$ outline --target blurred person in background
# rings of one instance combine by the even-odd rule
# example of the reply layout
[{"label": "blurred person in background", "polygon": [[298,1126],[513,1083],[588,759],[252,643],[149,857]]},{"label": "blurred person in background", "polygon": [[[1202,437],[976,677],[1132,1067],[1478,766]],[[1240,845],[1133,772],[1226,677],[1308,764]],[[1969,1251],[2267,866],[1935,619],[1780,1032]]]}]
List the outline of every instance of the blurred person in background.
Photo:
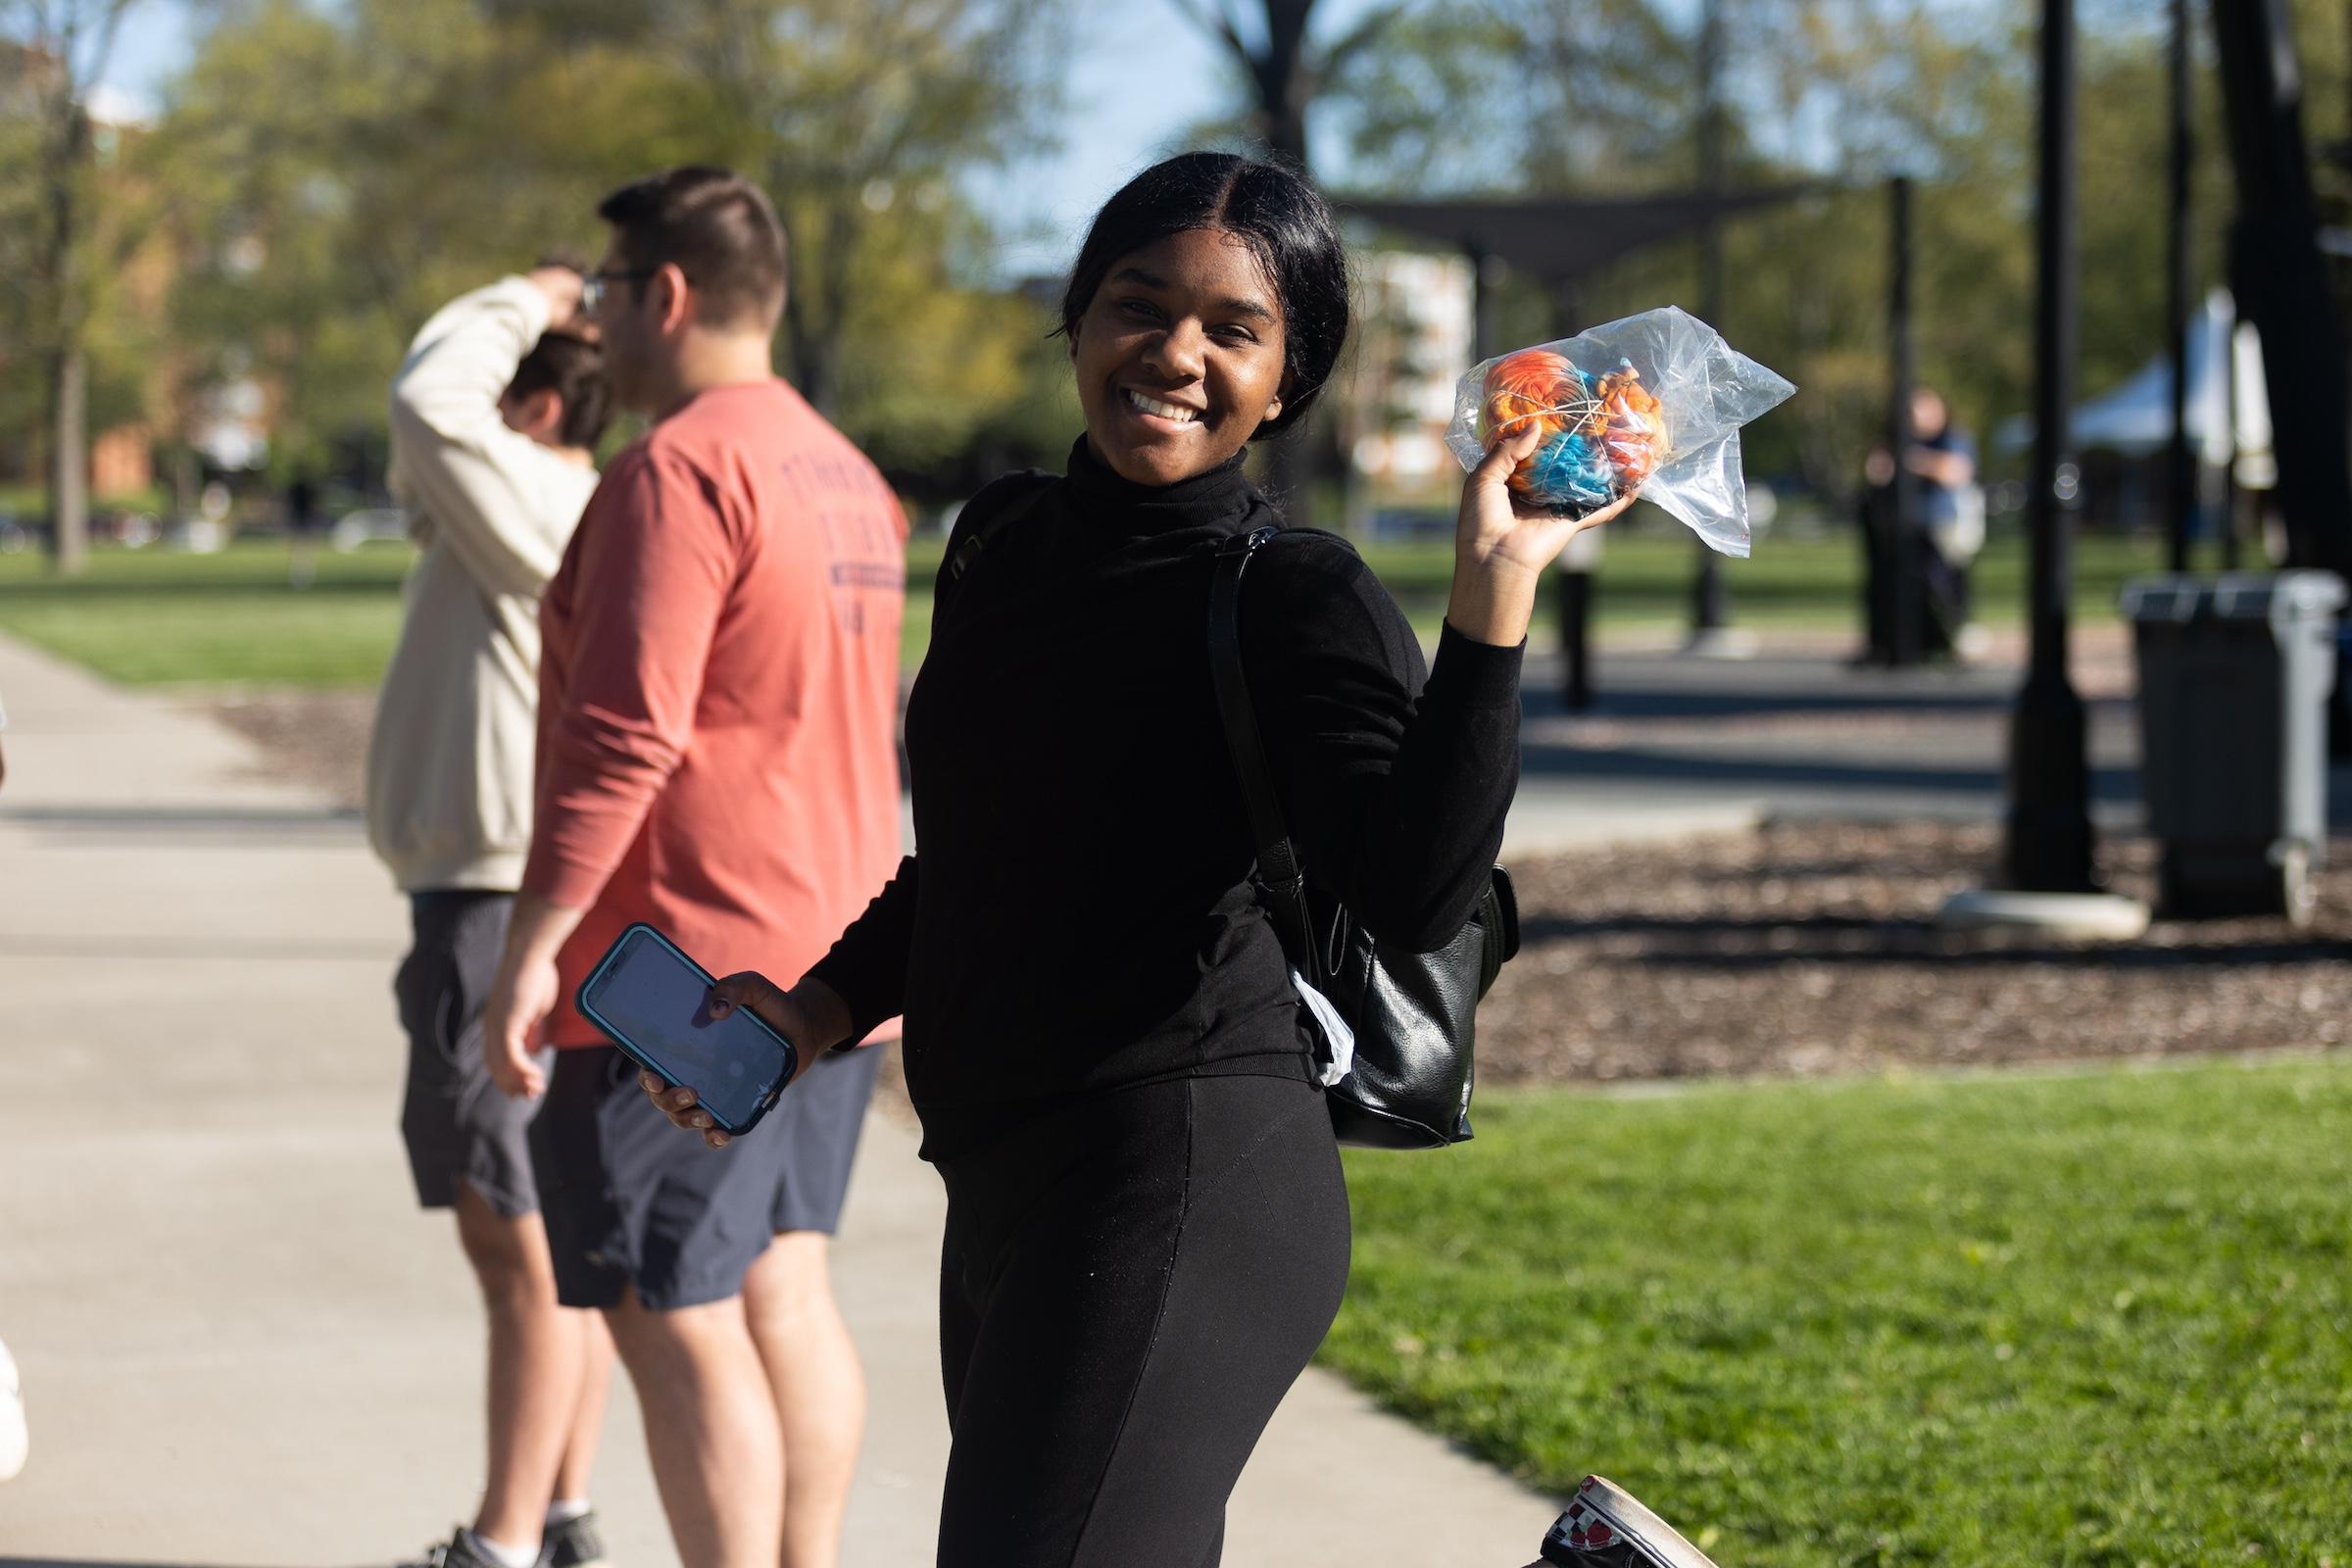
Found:
[{"label": "blurred person in background", "polygon": [[1920,576],[1918,601],[1924,612],[1919,650],[1930,656],[1974,657],[1983,650],[1982,632],[1971,623],[1970,565],[1985,539],[1985,499],[1977,477],[1977,448],[1971,435],[1954,421],[1945,401],[1937,391],[1921,385],[1910,395],[1911,440],[1902,462],[1914,477],[1915,515],[1908,520],[1895,517],[1895,463],[1889,446],[1876,447],[1866,460],[1863,517],[1868,553],[1869,646],[1862,662],[1891,662],[1895,656],[1895,620],[1901,601],[1897,577],[1904,559],[1898,526],[1914,529],[1916,548],[1909,554]]},{"label": "blurred person in background", "polygon": [[366,772],[369,839],[411,903],[414,943],[393,987],[411,1048],[402,1127],[419,1202],[451,1211],[488,1312],[488,1477],[475,1520],[427,1555],[443,1568],[583,1568],[604,1556],[586,1493],[610,1382],[612,1347],[595,1315],[560,1306],[525,1139],[530,1108],[496,1091],[484,1061],[482,1016],[529,842],[539,651],[539,601],[597,483],[594,456],[611,405],[596,343],[572,331],[584,285],[577,270],[553,265],[477,289],[445,306],[418,333],[391,389],[391,488],[409,509],[419,556],[406,585],[403,629],[378,700]]},{"label": "blurred person in background", "polygon": [[[513,1094],[546,1097],[530,1138],[562,1301],[603,1309],[639,1395],[653,1466],[680,1559],[695,1568],[832,1568],[865,1418],[863,1375],[829,1284],[829,1253],[876,1068],[874,1052],[821,1055],[740,1149],[723,1157],[676,1135],[637,1088],[628,1062],[571,1004],[582,979],[628,924],[647,921],[714,972],[763,961],[812,962],[889,875],[902,852],[897,724],[906,517],[879,470],[771,369],[771,341],[786,303],[786,236],[765,193],[725,170],[683,167],[622,187],[599,207],[612,238],[590,293],[615,399],[657,422],[611,463],[545,600],[537,803],[532,845],[488,1016],[495,1074]],[[559,1048],[551,1070],[536,1054],[543,1037]]]},{"label": "blurred person in background", "polygon": [[[22,1471],[27,1455],[28,1432],[21,1391],[21,1375],[4,1342],[0,1342],[0,1482],[11,1480]],[[0,755],[0,786],[5,784],[6,771],[4,755]],[[0,733],[7,728],[5,708],[0,706]]]},{"label": "blurred person in background", "polygon": [[286,488],[284,500],[285,522],[289,544],[289,583],[295,589],[307,589],[315,579],[319,537],[325,527],[325,519],[318,504],[317,488],[307,473],[298,473]]},{"label": "blurred person in background", "polygon": [[23,1471],[28,1452],[28,1430],[22,1396],[19,1370],[4,1342],[0,1342],[0,1483],[12,1480]]}]

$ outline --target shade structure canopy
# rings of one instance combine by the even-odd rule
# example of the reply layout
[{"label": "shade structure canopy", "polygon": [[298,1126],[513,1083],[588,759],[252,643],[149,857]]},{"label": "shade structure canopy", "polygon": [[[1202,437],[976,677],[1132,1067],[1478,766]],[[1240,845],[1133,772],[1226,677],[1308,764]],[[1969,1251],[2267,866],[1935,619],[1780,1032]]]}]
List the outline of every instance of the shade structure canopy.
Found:
[{"label": "shade structure canopy", "polygon": [[1338,204],[1342,215],[1401,230],[1502,261],[1524,274],[1549,283],[1579,280],[1635,250],[1700,229],[1711,219],[1724,219],[1836,188],[1817,184],[1795,184],[1715,193],[1696,191],[1620,198],[1556,198],[1514,200],[1397,201],[1345,198]]}]

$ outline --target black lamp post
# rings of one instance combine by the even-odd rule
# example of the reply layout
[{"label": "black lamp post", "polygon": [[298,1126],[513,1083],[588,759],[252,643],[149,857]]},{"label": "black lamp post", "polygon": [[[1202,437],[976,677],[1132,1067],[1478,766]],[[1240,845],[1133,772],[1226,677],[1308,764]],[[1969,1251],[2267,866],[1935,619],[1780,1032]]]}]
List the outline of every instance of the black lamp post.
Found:
[{"label": "black lamp post", "polygon": [[1474,243],[1465,248],[1472,270],[1473,292],[1473,358],[1482,361],[1499,354],[1500,287],[1507,270],[1501,259],[1492,254],[1482,245]]},{"label": "black lamp post", "polygon": [[2302,116],[2303,89],[2288,0],[2227,0],[2211,8],[2239,207],[2232,232],[2231,277],[2240,313],[2260,331],[2277,464],[2276,505],[2286,530],[2289,566],[2318,566],[2352,578],[2352,465],[2346,462],[2346,430],[2352,427],[2352,386],[2348,386],[2336,307],[2322,251]]},{"label": "black lamp post", "polygon": [[[1698,139],[1700,186],[1710,204],[1719,203],[1724,191],[1723,116],[1719,85],[1722,45],[1721,0],[1704,0],[1698,44],[1701,115]],[[1699,540],[1692,588],[1692,643],[1698,647],[1720,634],[1729,622],[1720,567],[1715,551]],[[1720,216],[1711,204],[1700,230],[1700,315],[1710,326],[1723,330],[1723,266]]]},{"label": "black lamp post", "polygon": [[2167,516],[2170,570],[2179,573],[2189,570],[2189,519],[2199,494],[2199,471],[2190,448],[2186,423],[2187,390],[2186,382],[2193,283],[2190,239],[2191,104],[2189,48],[2190,34],[2190,0],[2172,0],[2170,66],[2171,144],[2170,303],[2173,333],[2172,431],[2169,453],[2169,503]]},{"label": "black lamp post", "polygon": [[1889,488],[1891,535],[1881,551],[1888,571],[1882,589],[1886,616],[1887,662],[1898,668],[1922,663],[1925,650],[1925,571],[1921,554],[1929,547],[1920,523],[1920,480],[1908,462],[1916,437],[1911,408],[1917,379],[1915,337],[1913,330],[1914,183],[1907,175],[1890,180],[1890,265],[1889,330],[1892,368],[1887,449],[1894,457]]},{"label": "black lamp post", "polygon": [[2075,480],[2069,448],[2078,319],[2075,24],[2074,0],[2042,0],[2034,442],[2027,498],[2032,547],[2029,597],[2031,651],[2028,678],[2018,698],[2012,721],[2005,870],[2009,887],[2020,892],[2068,894],[2094,892],[2085,710],[2068,671],[2069,604],[2072,584],[2070,502]]}]

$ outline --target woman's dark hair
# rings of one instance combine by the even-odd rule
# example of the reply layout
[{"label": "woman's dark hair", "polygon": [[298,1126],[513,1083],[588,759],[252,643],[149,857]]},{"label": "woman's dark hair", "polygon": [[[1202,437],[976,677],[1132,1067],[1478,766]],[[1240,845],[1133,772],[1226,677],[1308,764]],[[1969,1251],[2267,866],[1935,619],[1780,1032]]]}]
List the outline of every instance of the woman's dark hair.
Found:
[{"label": "woman's dark hair", "polygon": [[556,391],[562,399],[563,413],[557,440],[564,446],[594,451],[603,437],[610,412],[610,389],[603,373],[602,351],[598,343],[566,332],[552,331],[544,334],[521,362],[506,389],[506,396],[520,400],[544,390]]},{"label": "woman's dark hair", "polygon": [[1073,337],[1096,293],[1118,259],[1174,234],[1202,229],[1228,230],[1250,244],[1276,292],[1285,321],[1285,378],[1281,414],[1258,428],[1259,436],[1280,434],[1310,409],[1334,369],[1348,331],[1350,310],[1347,261],[1329,206],[1303,175],[1282,165],[1223,153],[1196,152],[1176,156],[1142,172],[1112,196],[1097,215],[1076,260],[1062,305],[1060,334]]}]

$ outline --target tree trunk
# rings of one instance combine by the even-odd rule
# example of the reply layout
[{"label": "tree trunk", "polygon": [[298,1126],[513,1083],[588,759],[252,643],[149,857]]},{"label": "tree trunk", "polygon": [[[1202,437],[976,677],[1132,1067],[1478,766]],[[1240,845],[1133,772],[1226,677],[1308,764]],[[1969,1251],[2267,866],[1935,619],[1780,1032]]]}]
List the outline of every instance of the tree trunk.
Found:
[{"label": "tree trunk", "polygon": [[1285,433],[1267,440],[1263,462],[1263,489],[1291,526],[1308,527],[1316,525],[1314,499],[1312,492],[1315,466],[1310,446],[1314,436],[1310,426],[1319,409]]},{"label": "tree trunk", "polygon": [[1304,170],[1311,169],[1305,116],[1316,85],[1308,59],[1307,28],[1316,0],[1266,0],[1267,45],[1264,56],[1250,62],[1259,98],[1257,109],[1260,129],[1270,149]]},{"label": "tree trunk", "polygon": [[77,100],[69,93],[58,113],[63,118],[42,160],[49,217],[36,297],[49,315],[46,358],[50,543],[53,569],[61,575],[77,574],[85,564],[88,521],[86,410],[87,367],[82,345],[82,318],[74,259],[78,214],[74,181],[87,148],[87,121]]},{"label": "tree trunk", "polygon": [[[812,207],[799,209],[797,231],[788,231],[787,260],[788,282],[783,325],[788,377],[810,406],[830,420],[835,417],[839,394],[838,364],[849,286],[839,250],[849,242],[850,223],[839,211],[820,211]],[[790,189],[790,170],[770,165],[770,189]]]},{"label": "tree trunk", "polygon": [[1302,170],[1309,168],[1306,122],[1302,105],[1294,102],[1266,105],[1261,111],[1268,146],[1272,152]]},{"label": "tree trunk", "polygon": [[86,564],[88,519],[86,412],[87,357],[76,347],[68,346],[51,354],[49,383],[50,420],[49,484],[52,564],[61,576],[78,574]]},{"label": "tree trunk", "polygon": [[[1268,48],[1262,58],[1244,58],[1258,97],[1254,119],[1271,154],[1311,174],[1305,110],[1313,92],[1306,53],[1306,26],[1315,0],[1267,0]],[[1261,469],[1266,491],[1292,525],[1312,527],[1316,521],[1314,430],[1310,427],[1329,411],[1320,406],[1304,420],[1267,445]]]},{"label": "tree trunk", "polygon": [[175,521],[192,516],[198,506],[201,483],[199,457],[193,445],[183,439],[173,454],[172,467],[173,501],[170,516]]},{"label": "tree trunk", "polygon": [[[1328,400],[1322,400],[1301,422],[1267,444],[1262,468],[1265,490],[1292,526],[1317,526],[1314,489],[1318,466],[1313,448],[1318,432],[1312,427],[1329,414]],[[1303,95],[1296,86],[1297,69],[1295,63],[1279,87],[1260,79],[1266,95],[1258,111],[1270,151],[1301,171],[1308,170]]]},{"label": "tree trunk", "polygon": [[785,342],[788,379],[814,410],[830,418],[832,414],[833,390],[824,351],[823,334],[809,319],[809,312],[803,304],[797,288],[788,295],[785,324]]}]

